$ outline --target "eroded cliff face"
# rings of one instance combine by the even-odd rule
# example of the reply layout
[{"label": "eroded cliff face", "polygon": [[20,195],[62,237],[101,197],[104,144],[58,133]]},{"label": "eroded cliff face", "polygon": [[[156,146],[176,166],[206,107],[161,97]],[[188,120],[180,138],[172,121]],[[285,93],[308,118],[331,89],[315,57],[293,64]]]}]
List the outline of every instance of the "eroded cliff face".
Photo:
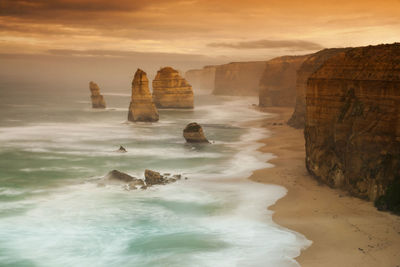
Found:
[{"label": "eroded cliff face", "polygon": [[89,84],[89,88],[91,92],[91,96],[92,108],[106,108],[106,104],[103,97],[100,93],[100,89],[98,85],[92,81]]},{"label": "eroded cliff face", "polygon": [[286,56],[275,58],[266,62],[265,68],[259,84],[259,106],[294,106],[296,99],[296,73],[303,62],[307,59],[308,55],[303,56]]},{"label": "eroded cliff face", "polygon": [[211,92],[214,88],[215,76],[216,66],[206,66],[201,69],[197,69],[189,70],[185,73],[185,78],[193,87],[195,91],[200,90],[208,92]]},{"label": "eroded cliff face", "polygon": [[156,107],[161,108],[193,108],[194,104],[194,98],[193,91],[191,86],[185,79],[180,76],[178,71],[170,67],[164,67],[158,71],[156,76],[152,83],[153,87],[153,97]]},{"label": "eroded cliff face", "polygon": [[306,120],[305,129],[306,151],[306,165],[309,172],[322,181],[333,187],[340,187],[350,191],[353,195],[370,200],[374,200],[383,195],[391,186],[399,184],[400,178],[400,44],[394,44],[356,48],[341,52],[327,60],[308,80],[306,99]]},{"label": "eroded cliff face", "polygon": [[131,100],[128,113],[128,120],[134,122],[138,121],[149,122],[153,122],[158,121],[159,115],[157,110],[154,104],[153,99],[148,86],[148,81],[146,73],[142,70],[138,69],[135,74],[134,78],[132,82],[132,91]]},{"label": "eroded cliff face", "polygon": [[213,92],[214,95],[221,95],[244,96],[254,96],[258,95],[259,82],[262,74],[265,68],[265,61],[261,61],[257,62],[238,62],[221,65],[217,66],[215,73],[215,86]]},{"label": "eroded cliff face", "polygon": [[333,56],[339,53],[350,49],[348,48],[335,48],[331,49],[325,49],[318,52],[309,56],[301,65],[297,71],[296,80],[296,99],[295,110],[292,116],[288,122],[289,125],[295,128],[304,128],[305,122],[306,98],[307,82],[309,77],[317,70],[321,67],[324,62]]}]

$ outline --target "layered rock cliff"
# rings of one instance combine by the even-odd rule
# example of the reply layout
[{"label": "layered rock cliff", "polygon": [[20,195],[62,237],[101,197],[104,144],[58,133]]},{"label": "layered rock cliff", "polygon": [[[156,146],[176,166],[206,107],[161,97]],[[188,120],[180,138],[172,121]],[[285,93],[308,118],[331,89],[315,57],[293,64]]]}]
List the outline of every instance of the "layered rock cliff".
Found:
[{"label": "layered rock cliff", "polygon": [[266,62],[265,68],[259,84],[259,106],[294,106],[296,99],[296,73],[301,65],[308,57],[308,54],[303,56],[286,56],[275,58]]},{"label": "layered rock cliff", "polygon": [[348,48],[335,48],[331,49],[325,49],[311,55],[302,63],[297,72],[296,85],[296,99],[295,110],[292,116],[288,122],[289,125],[295,128],[304,128],[305,123],[306,97],[307,82],[309,77],[318,69],[321,67],[324,62],[333,56],[340,52],[348,51]]},{"label": "layered rock cliff", "polygon": [[153,97],[156,107],[161,108],[193,108],[194,104],[194,98],[193,91],[191,86],[185,79],[180,76],[178,71],[170,67],[164,67],[159,70],[155,78],[152,83],[153,87]]},{"label": "layered rock cliff", "polygon": [[[399,201],[400,192],[392,193],[399,188],[400,180],[400,43],[396,44],[362,47],[341,52],[327,60],[308,80],[306,99],[306,121],[305,128],[306,152],[306,165],[309,172],[322,181],[333,187],[338,187],[346,189],[356,196],[371,200],[382,199],[390,199],[386,193],[392,196],[397,194],[397,201]],[[400,201],[396,205],[399,209]]]},{"label": "layered rock cliff", "polygon": [[213,94],[218,95],[248,96],[254,96],[258,95],[259,82],[262,74],[265,68],[265,61],[260,61],[256,62],[237,62],[216,66],[215,77],[215,84]]},{"label": "layered rock cliff", "polygon": [[148,86],[148,81],[146,73],[142,70],[138,69],[135,74],[132,83],[132,91],[131,100],[128,113],[128,120],[134,122],[138,121],[151,122],[158,121],[159,115],[154,103],[153,99]]},{"label": "layered rock cliff", "polygon": [[206,66],[201,69],[197,69],[189,70],[185,73],[185,78],[193,87],[195,91],[199,90],[208,91],[212,91],[214,88],[215,76],[216,66]]},{"label": "layered rock cliff", "polygon": [[98,85],[92,81],[89,84],[89,88],[91,92],[91,96],[92,108],[106,108],[106,104],[103,97],[100,93],[100,89]]}]

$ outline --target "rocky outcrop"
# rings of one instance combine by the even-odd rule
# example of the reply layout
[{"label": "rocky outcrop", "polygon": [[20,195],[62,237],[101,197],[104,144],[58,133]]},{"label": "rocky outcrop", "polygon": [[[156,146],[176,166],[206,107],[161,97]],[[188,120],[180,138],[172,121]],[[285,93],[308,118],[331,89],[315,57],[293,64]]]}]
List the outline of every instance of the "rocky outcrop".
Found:
[{"label": "rocky outcrop", "polygon": [[194,98],[193,91],[191,86],[185,79],[180,76],[178,71],[170,67],[164,67],[159,70],[155,78],[152,83],[153,87],[153,99],[157,108],[193,108],[194,102]]},{"label": "rocky outcrop", "polygon": [[310,55],[305,55],[303,56],[285,56],[272,59],[266,62],[264,71],[259,84],[259,106],[263,107],[272,106],[286,106],[291,107],[295,105],[296,97],[296,75],[297,71],[306,58]]},{"label": "rocky outcrop", "polygon": [[[322,181],[333,187],[338,187],[346,189],[356,196],[371,200],[391,199],[386,194],[400,196],[399,188],[400,178],[400,43],[396,44],[362,47],[341,52],[327,60],[308,80],[306,99],[306,122],[305,126],[306,154],[306,165],[309,172]],[[400,200],[397,196],[397,206],[400,207]]]},{"label": "rocky outcrop", "polygon": [[183,131],[183,136],[188,143],[209,143],[204,134],[202,127],[198,124],[194,122],[189,124],[188,124]]},{"label": "rocky outcrop", "polygon": [[106,104],[103,97],[100,93],[100,89],[98,85],[92,81],[89,84],[89,88],[91,92],[91,96],[92,108],[102,108],[102,109],[106,108]]},{"label": "rocky outcrop", "polygon": [[138,69],[135,74],[132,83],[132,91],[131,100],[128,113],[128,120],[135,122],[139,121],[146,122],[154,122],[159,120],[159,115],[157,110],[154,104],[153,99],[148,86],[148,81],[146,73],[142,70]]},{"label": "rocky outcrop", "polygon": [[306,99],[306,95],[307,83],[309,77],[317,70],[321,67],[324,62],[333,56],[341,52],[344,52],[350,48],[335,48],[331,49],[325,49],[311,55],[303,62],[297,72],[296,87],[296,99],[295,110],[292,116],[287,123],[294,128],[304,128],[305,122]]},{"label": "rocky outcrop", "polygon": [[216,66],[215,77],[215,84],[213,92],[214,95],[248,96],[257,96],[259,89],[259,82],[263,72],[265,68],[265,61],[259,61],[255,62],[237,62]]},{"label": "rocky outcrop", "polygon": [[195,91],[200,90],[208,92],[214,90],[215,74],[216,70],[216,66],[206,66],[201,69],[197,69],[189,70],[185,73],[185,77],[187,80],[193,87]]},{"label": "rocky outcrop", "polygon": [[146,169],[145,172],[145,181],[147,186],[159,185],[163,185],[176,182],[176,181],[181,179],[181,175],[173,175],[172,177],[168,177],[171,175],[169,174],[162,175],[158,172]]}]

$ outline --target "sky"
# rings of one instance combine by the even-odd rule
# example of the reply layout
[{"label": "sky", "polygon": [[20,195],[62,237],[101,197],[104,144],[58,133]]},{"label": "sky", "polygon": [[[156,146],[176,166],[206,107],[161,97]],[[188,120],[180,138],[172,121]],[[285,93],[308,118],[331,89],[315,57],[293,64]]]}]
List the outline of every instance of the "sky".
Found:
[{"label": "sky", "polygon": [[[282,55],[296,55],[312,53],[324,48],[335,47],[361,46],[400,41],[400,0],[304,0],[300,1],[288,0],[118,0],[0,0],[0,58],[9,65],[24,61],[91,60],[98,65],[98,60],[132,62],[147,64],[153,66],[171,63],[182,69],[198,67],[209,64],[216,64],[238,61],[263,60]],[[0,73],[7,69],[0,61]]]}]

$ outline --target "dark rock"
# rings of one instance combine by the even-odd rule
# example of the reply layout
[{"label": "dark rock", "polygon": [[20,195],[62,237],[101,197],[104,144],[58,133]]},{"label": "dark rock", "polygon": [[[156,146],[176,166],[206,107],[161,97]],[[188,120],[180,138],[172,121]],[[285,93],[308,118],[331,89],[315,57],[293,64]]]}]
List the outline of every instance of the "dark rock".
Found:
[{"label": "dark rock", "polygon": [[189,124],[188,124],[183,131],[183,136],[188,143],[209,143],[204,134],[202,127],[198,124],[194,122]]},{"label": "dark rock", "polygon": [[113,170],[107,174],[105,178],[108,180],[112,180],[119,181],[127,183],[131,182],[137,179],[137,178],[131,176],[125,173],[121,172],[117,170]]},{"label": "dark rock", "polygon": [[146,169],[145,172],[145,181],[147,186],[157,185],[161,184],[165,184],[166,183],[166,179],[158,172],[157,172],[150,170]]},{"label": "dark rock", "polygon": [[120,146],[120,148],[115,152],[125,153],[128,151],[122,146]]}]

